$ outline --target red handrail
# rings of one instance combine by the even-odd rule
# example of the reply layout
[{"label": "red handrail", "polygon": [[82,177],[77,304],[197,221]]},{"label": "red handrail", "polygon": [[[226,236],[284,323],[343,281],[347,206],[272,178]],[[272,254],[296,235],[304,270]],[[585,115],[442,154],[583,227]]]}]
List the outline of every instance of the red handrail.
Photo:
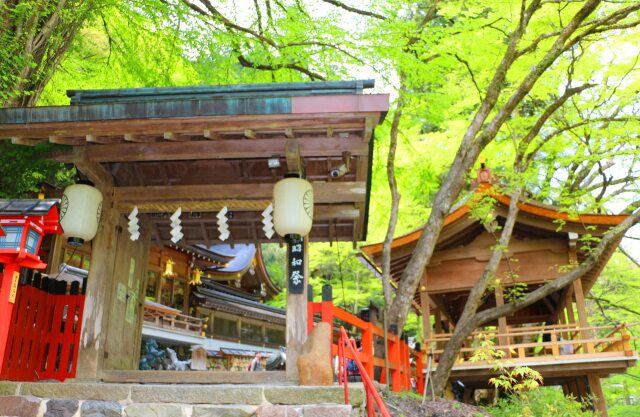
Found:
[{"label": "red handrail", "polygon": [[374,385],[364,366],[358,357],[356,345],[354,340],[349,338],[344,328],[340,328],[338,347],[338,361],[339,365],[338,378],[339,383],[344,385],[345,404],[349,404],[348,395],[348,381],[346,363],[345,348],[347,348],[353,357],[360,373],[364,388],[366,398],[367,416],[371,417],[375,416],[375,411],[374,402],[377,407],[379,412],[382,417],[391,417],[386,405]]},{"label": "red handrail", "polygon": [[[392,333],[388,333],[388,365],[390,372],[390,381],[386,381],[386,363],[380,358],[374,357],[373,347],[374,337],[384,337],[384,330],[336,306],[330,300],[320,302],[308,302],[308,333],[312,332],[314,325],[314,316],[319,313],[321,321],[327,323],[334,329],[334,319],[338,319],[360,330],[361,334],[362,350],[356,354],[364,366],[368,376],[373,380],[375,367],[381,368],[380,383],[389,385],[393,392],[408,391],[412,389],[411,379],[412,373],[409,348],[403,339]],[[415,354],[416,364],[416,383],[419,393],[423,385],[422,362],[422,352],[416,350]],[[338,356],[338,345],[332,344],[332,356]]]}]

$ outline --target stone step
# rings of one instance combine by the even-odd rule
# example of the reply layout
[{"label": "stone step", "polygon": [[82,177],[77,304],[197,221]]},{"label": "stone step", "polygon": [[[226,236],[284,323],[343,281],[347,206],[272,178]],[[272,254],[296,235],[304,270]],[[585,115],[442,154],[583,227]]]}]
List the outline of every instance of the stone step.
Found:
[{"label": "stone step", "polygon": [[192,384],[159,384],[60,382],[20,382],[0,381],[0,416],[35,417],[250,417],[347,417],[361,415],[364,396],[362,384],[349,384],[349,398],[352,405],[344,405],[344,388],[339,386],[317,387],[290,385],[238,385],[224,384],[214,385]]},{"label": "stone step", "polygon": [[[22,382],[0,381],[0,395],[29,395],[42,398],[140,402],[144,403],[155,402],[176,402],[194,404],[237,404],[241,398],[243,404],[252,405],[260,405],[266,403],[288,405],[298,405],[324,403],[344,404],[344,388],[338,385],[330,386],[269,385],[265,384],[248,385],[218,384],[213,385],[199,384],[153,384],[81,382]],[[349,383],[349,396],[351,404],[358,407],[363,401],[363,388],[361,383]]]}]

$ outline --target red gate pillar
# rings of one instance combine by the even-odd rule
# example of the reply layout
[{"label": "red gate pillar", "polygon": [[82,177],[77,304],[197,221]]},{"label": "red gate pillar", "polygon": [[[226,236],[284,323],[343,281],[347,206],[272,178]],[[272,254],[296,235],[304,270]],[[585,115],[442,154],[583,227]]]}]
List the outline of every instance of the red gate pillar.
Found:
[{"label": "red gate pillar", "polygon": [[9,329],[14,305],[19,276],[20,266],[15,264],[4,264],[4,270],[0,282],[0,371],[4,368],[5,353],[7,349]]}]

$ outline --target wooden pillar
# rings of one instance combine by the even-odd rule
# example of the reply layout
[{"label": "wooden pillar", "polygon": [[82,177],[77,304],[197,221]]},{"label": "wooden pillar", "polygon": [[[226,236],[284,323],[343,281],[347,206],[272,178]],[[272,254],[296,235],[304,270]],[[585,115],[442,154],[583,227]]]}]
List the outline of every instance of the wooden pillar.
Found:
[{"label": "wooden pillar", "polygon": [[606,402],[603,391],[601,386],[601,382],[599,376],[591,373],[587,375],[590,391],[590,392],[594,397],[594,406],[595,410],[600,412],[600,417],[608,417]]},{"label": "wooden pillar", "polygon": [[52,274],[58,272],[60,264],[62,263],[64,255],[64,245],[66,238],[62,235],[55,235],[52,239],[52,244],[49,256],[47,269],[51,275]]},{"label": "wooden pillar", "polygon": [[[441,335],[443,332],[441,316],[440,310],[435,308],[434,312],[435,326],[435,335]],[[440,349],[444,346],[444,342],[438,342],[437,341],[435,349]]]},{"label": "wooden pillar", "polygon": [[[425,271],[421,280],[420,295],[420,301],[422,309],[423,340],[425,341],[431,339],[431,322],[430,318],[431,314],[430,305],[430,301],[429,296],[427,290],[427,277]],[[427,346],[425,343],[425,349]]]},{"label": "wooden pillar", "polygon": [[[588,323],[584,297],[581,279],[578,279],[573,282],[574,292],[575,296],[579,322],[581,328],[585,328],[588,327]],[[583,340],[592,338],[591,337],[592,332],[587,330],[581,330],[581,337]],[[586,342],[586,352],[591,354],[594,350],[594,346],[592,342]],[[583,343],[583,353],[585,348]]]},{"label": "wooden pillar", "polygon": [[[302,244],[304,257],[303,258],[303,272],[302,293],[292,294],[288,289],[286,299],[286,349],[287,355],[286,378],[290,381],[298,381],[299,377],[297,365],[297,360],[301,352],[303,345],[307,338],[307,288],[309,272],[308,261],[308,238],[305,238]],[[288,285],[290,285],[292,279],[291,256],[287,256]],[[293,245],[289,243],[289,248],[291,251]]]},{"label": "wooden pillar", "polygon": [[[509,346],[509,338],[506,334],[508,333],[507,320],[505,316],[498,318],[498,333],[501,335],[498,337],[498,341],[501,346]],[[504,305],[504,298],[503,289],[500,285],[496,287],[495,292],[496,306],[500,307]],[[511,356],[510,349],[504,349],[507,357]]]},{"label": "wooden pillar", "polygon": [[112,201],[109,195],[104,194],[102,214],[97,233],[92,243],[92,249],[91,264],[87,280],[87,286],[84,311],[82,323],[76,377],[78,379],[98,379],[104,357],[104,349],[107,326],[109,319],[109,309],[112,293],[112,288],[118,236],[117,230],[119,217],[118,211],[112,207]]}]

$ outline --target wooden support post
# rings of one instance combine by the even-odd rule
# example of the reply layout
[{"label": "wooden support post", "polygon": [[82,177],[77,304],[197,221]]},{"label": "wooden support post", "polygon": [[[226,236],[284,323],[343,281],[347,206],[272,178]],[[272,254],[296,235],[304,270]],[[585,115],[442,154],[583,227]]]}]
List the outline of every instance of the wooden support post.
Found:
[{"label": "wooden support post", "polygon": [[[303,243],[304,259],[303,257],[304,271],[303,292],[300,294],[293,294],[288,291],[286,298],[286,347],[287,357],[286,378],[290,381],[299,381],[299,377],[297,364],[297,360],[301,352],[303,345],[307,338],[307,313],[306,309],[307,297],[307,288],[309,271],[308,262],[308,238],[305,238]],[[288,259],[287,271],[290,271],[290,259]]]},{"label": "wooden support post", "polygon": [[591,373],[587,375],[590,391],[590,392],[594,397],[594,407],[596,411],[599,411],[601,417],[608,417],[606,402],[602,388],[600,379],[597,374]]},{"label": "wooden support post", "polygon": [[[507,336],[508,330],[506,317],[502,317],[498,318],[498,332],[499,334],[498,341],[501,346],[509,346],[509,337]],[[500,307],[504,305],[504,298],[503,289],[500,285],[496,287],[495,292],[496,306]],[[504,349],[506,357],[511,357],[510,349]]]},{"label": "wooden support post", "polygon": [[[576,324],[574,311],[573,306],[572,295],[567,298],[566,304],[566,308],[567,324],[572,325],[569,327],[575,327]],[[567,330],[567,340],[575,340],[576,336],[572,330]],[[577,348],[577,344],[573,343],[572,346],[574,352]]]},{"label": "wooden support post", "polygon": [[417,393],[423,393],[424,387],[424,378],[423,374],[424,368],[422,351],[416,351],[416,370],[417,376],[416,383]]},{"label": "wooden support post", "polygon": [[60,264],[63,262],[64,254],[64,245],[66,238],[62,235],[55,235],[52,240],[52,244],[47,264],[47,269],[50,274],[56,273],[59,269]]},{"label": "wooden support post", "polygon": [[557,359],[558,359],[560,354],[557,334],[555,330],[551,330],[551,341],[552,345],[551,348],[552,354],[556,360]]},{"label": "wooden support post", "polygon": [[104,356],[105,339],[109,320],[109,309],[111,298],[118,236],[117,229],[119,217],[119,212],[112,207],[112,199],[104,195],[102,214],[97,233],[92,243],[92,260],[87,280],[87,286],[84,311],[81,330],[79,352],[78,356],[76,378],[94,380],[99,378]]},{"label": "wooden support post", "polygon": [[[426,270],[423,274],[421,281],[420,294],[420,302],[422,309],[423,340],[424,341],[431,339],[431,332],[432,334],[430,315],[431,317],[430,303],[430,299],[427,290],[427,277]],[[428,345],[425,341],[424,345],[428,352]]]},{"label": "wooden support post", "polygon": [[[581,279],[578,279],[573,282],[574,292],[576,300],[576,305],[578,313],[579,324],[582,329],[588,327],[588,323],[583,290]],[[581,340],[590,339],[592,332],[587,330],[581,330]],[[592,342],[586,342],[586,353],[594,353],[594,346]],[[583,344],[583,353],[585,348]]]},{"label": "wooden support post", "polygon": [[[434,312],[435,326],[435,336],[440,335],[443,333],[441,317],[440,310],[435,308]],[[440,349],[443,345],[442,342],[437,342],[436,345],[436,349]]]}]

